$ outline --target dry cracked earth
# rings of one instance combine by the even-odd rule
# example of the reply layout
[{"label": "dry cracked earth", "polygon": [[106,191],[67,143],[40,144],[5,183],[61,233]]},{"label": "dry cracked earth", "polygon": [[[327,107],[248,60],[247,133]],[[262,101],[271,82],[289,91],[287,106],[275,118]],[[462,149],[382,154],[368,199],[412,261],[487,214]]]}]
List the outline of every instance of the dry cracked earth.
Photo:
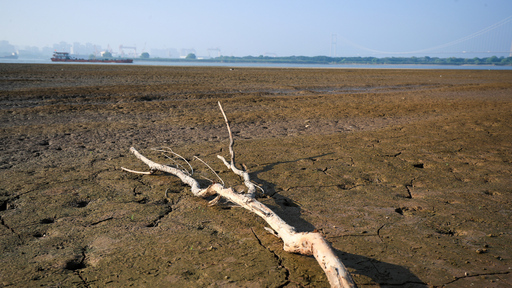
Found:
[{"label": "dry cracked earth", "polygon": [[242,181],[227,170],[215,155],[228,156],[228,134],[216,101],[222,102],[234,133],[237,161],[246,165],[253,180],[266,191],[257,198],[299,231],[320,231],[331,244],[359,287],[507,287],[512,286],[512,71],[351,69],[285,69],[202,67],[157,67],[130,65],[52,65],[0,64],[0,287],[329,287],[327,280],[315,258],[283,252],[281,240],[265,231],[265,222],[252,213],[227,203],[210,207],[207,200],[194,197],[178,178],[161,173],[138,175],[121,171],[120,166],[143,171],[147,168],[128,152],[132,146],[153,160],[167,165],[186,164],[153,148],[168,147],[191,162],[197,179],[206,185],[217,178],[195,155],[210,165],[226,184],[242,192]]}]

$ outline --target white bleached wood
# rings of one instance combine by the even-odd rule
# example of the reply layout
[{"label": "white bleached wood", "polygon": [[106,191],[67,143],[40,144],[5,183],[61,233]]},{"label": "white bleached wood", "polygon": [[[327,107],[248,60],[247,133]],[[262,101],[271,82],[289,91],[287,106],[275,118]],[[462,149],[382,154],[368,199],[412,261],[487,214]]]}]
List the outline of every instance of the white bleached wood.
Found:
[{"label": "white bleached wood", "polygon": [[[235,167],[235,157],[233,149],[234,143],[228,121],[220,103],[218,104],[224,117],[230,137],[230,143],[229,147],[231,158],[231,163],[229,163],[221,156],[216,156],[230,169],[236,174],[242,176],[245,184],[249,188],[249,193],[245,194],[236,193],[232,188],[225,188],[222,184],[216,183],[202,189],[196,180],[179,169],[159,164],[152,161],[141,154],[134,148],[130,148],[130,152],[134,154],[137,158],[149,166],[151,171],[157,170],[172,174],[180,178],[182,182],[190,186],[193,194],[198,197],[206,197],[214,195],[220,196],[256,214],[265,220],[270,227],[275,231],[275,235],[283,241],[284,245],[283,249],[288,252],[314,256],[317,261],[326,274],[331,287],[356,287],[349,273],[344,265],[338,258],[329,244],[320,233],[312,232],[296,232],[294,227],[290,226],[269,208],[254,198],[255,186],[251,181],[248,173]],[[124,168],[122,169],[129,172],[138,172]]]},{"label": "white bleached wood", "polygon": [[255,197],[256,191],[256,185],[250,181],[250,177],[247,170],[241,170],[236,167],[235,162],[235,155],[233,147],[234,147],[234,139],[233,139],[228,119],[224,111],[220,102],[217,103],[221,111],[225,121],[230,139],[229,150],[232,162],[228,163],[223,156],[217,155],[218,158],[224,163],[226,167],[230,169],[237,175],[241,176],[244,180],[244,185],[248,188],[247,195],[252,198]]}]

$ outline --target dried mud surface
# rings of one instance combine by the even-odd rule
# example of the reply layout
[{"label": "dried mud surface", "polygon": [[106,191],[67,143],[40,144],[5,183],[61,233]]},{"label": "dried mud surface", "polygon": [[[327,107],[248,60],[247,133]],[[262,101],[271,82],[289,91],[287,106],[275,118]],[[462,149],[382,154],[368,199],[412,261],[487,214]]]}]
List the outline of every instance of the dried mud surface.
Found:
[{"label": "dried mud surface", "polygon": [[329,287],[326,278],[314,258],[283,252],[281,241],[264,230],[265,223],[252,213],[225,205],[209,207],[205,199],[196,198],[175,178],[166,174],[136,175],[120,171],[121,166],[139,170],[147,169],[128,152],[131,145],[160,163],[172,164],[171,160],[150,148],[169,147],[191,161],[197,178],[216,178],[194,155],[209,163],[228,185],[240,188],[242,183],[219,162],[215,155],[227,156],[228,135],[216,102],[221,101],[233,127],[238,162],[246,164],[254,180],[265,188],[267,195],[258,198],[300,231],[320,230],[361,287],[507,287],[512,285],[512,71],[311,69],[201,68],[98,65],[44,65],[0,64],[0,287]]}]

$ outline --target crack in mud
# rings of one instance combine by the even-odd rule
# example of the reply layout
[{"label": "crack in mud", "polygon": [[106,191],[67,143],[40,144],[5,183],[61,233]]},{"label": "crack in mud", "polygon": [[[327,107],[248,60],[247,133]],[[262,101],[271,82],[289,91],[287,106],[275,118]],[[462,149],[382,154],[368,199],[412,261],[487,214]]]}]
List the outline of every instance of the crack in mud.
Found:
[{"label": "crack in mud", "polygon": [[86,288],[90,288],[91,287],[87,280],[88,279],[86,279],[81,275],[80,271],[77,271],[76,273],[78,277],[79,277],[83,284]]},{"label": "crack in mud", "polygon": [[80,258],[76,258],[67,262],[65,268],[66,270],[77,271],[86,268],[86,264],[85,261],[86,257],[86,253],[87,247],[85,247],[81,249],[81,251]]},{"label": "crack in mud", "polygon": [[356,189],[354,188],[365,186],[362,184],[355,185],[351,186],[353,185],[341,184],[336,185],[334,186],[342,190],[349,190]]},{"label": "crack in mud", "polygon": [[458,276],[454,277],[454,280],[448,282],[443,284],[442,286],[448,285],[453,283],[457,281],[462,279],[469,278],[485,276],[501,275],[505,275],[510,274],[510,271],[505,271],[507,272],[498,272],[484,273],[470,274],[463,276]]},{"label": "crack in mud", "polygon": [[13,228],[6,224],[3,218],[3,217],[0,216],[0,224],[6,228],[14,234],[16,235],[19,240],[21,240],[21,237]]},{"label": "crack in mud", "polygon": [[382,243],[383,241],[384,243],[382,236],[380,234],[381,229],[382,229],[387,225],[385,224],[381,225],[377,230],[377,235]]},{"label": "crack in mud", "polygon": [[160,215],[154,220],[149,224],[145,227],[158,227],[160,223],[161,219],[162,219],[171,213],[174,210],[170,207],[167,207],[167,208],[164,213]]},{"label": "crack in mud", "polygon": [[[404,198],[411,199],[413,198],[412,193],[412,189],[410,188],[414,187],[414,184],[413,183],[415,179],[412,179],[410,182],[410,184],[406,184],[405,187],[407,191],[408,195],[406,196],[404,196]],[[423,167],[424,166],[420,167],[423,168]]]},{"label": "crack in mud", "polygon": [[76,272],[78,276],[81,280],[82,282],[85,286],[87,288],[91,287],[86,278],[82,276],[81,271],[79,270],[86,268],[85,259],[86,261],[86,253],[87,247],[84,247],[82,250],[82,258],[78,264],[77,267],[78,268]]},{"label": "crack in mud", "polygon": [[110,217],[103,219],[96,222],[94,222],[88,225],[89,226],[94,226],[107,221],[114,219],[114,217]]},{"label": "crack in mud", "polygon": [[[133,145],[149,147],[173,146],[188,154],[199,150],[203,158],[226,152],[226,130],[214,102],[220,99],[233,114],[232,132],[243,141],[241,154],[254,168],[253,177],[266,188],[269,205],[302,230],[309,231],[316,225],[327,234],[325,238],[342,251],[360,286],[421,287],[463,286],[474,282],[484,287],[505,283],[511,276],[508,224],[512,214],[507,205],[510,201],[511,125],[507,120],[511,110],[512,75],[507,71],[441,71],[415,71],[336,69],[253,69],[197,68],[90,65],[20,65],[1,64],[0,79],[31,77],[30,81],[4,81],[7,86],[0,88],[0,117],[2,121],[0,145],[0,175],[5,187],[0,188],[0,238],[4,252],[2,262],[3,284],[27,287],[53,285],[91,287],[111,284],[156,287],[168,282],[174,287],[217,285],[262,286],[275,287],[328,285],[320,270],[292,263],[295,257],[278,247],[281,242],[264,233],[257,235],[258,223],[245,221],[244,227],[251,228],[259,247],[238,222],[243,215],[233,208],[229,213],[196,215],[189,189],[162,175],[156,183],[148,183],[144,177],[120,175],[117,167],[131,165],[126,150]],[[246,245],[252,248],[258,259],[245,269],[239,283],[218,279],[218,269],[239,270],[239,261],[221,263],[228,252],[230,258],[246,257]],[[219,250],[206,259],[204,251],[184,249],[192,240],[208,246],[206,239],[218,243]],[[185,260],[169,268],[168,275],[137,273],[157,270],[169,264],[162,254]],[[182,268],[192,270],[200,263],[212,275],[181,275]],[[220,224],[237,228],[228,232],[243,235],[239,243],[223,236],[228,230],[215,228]],[[172,245],[154,246],[176,231]],[[493,270],[477,268],[482,263]],[[132,220],[129,213],[142,216]],[[122,258],[135,265],[118,262]],[[482,246],[496,247],[485,251]]]},{"label": "crack in mud", "polygon": [[379,237],[379,238],[381,237],[377,234],[368,233],[368,231],[362,231],[358,234],[345,234],[341,235],[325,236],[325,238],[330,239],[340,238],[347,237]]},{"label": "crack in mud", "polygon": [[401,287],[408,285],[422,285],[426,287],[431,287],[427,285],[427,283],[419,281],[405,281],[407,282],[397,283],[391,283],[379,282],[379,286],[381,287],[385,287],[389,286],[394,287],[394,286]]},{"label": "crack in mud", "polygon": [[285,282],[277,287],[284,287],[290,283],[291,282],[289,278],[290,276],[290,270],[286,267],[283,265],[282,260],[279,256],[278,254],[277,254],[269,248],[264,245],[257,235],[252,227],[251,226],[251,231],[256,239],[259,245],[270,252],[276,260],[278,267],[280,267],[284,268],[285,272]]},{"label": "crack in mud", "polygon": [[403,152],[397,152],[399,153],[391,154],[382,154],[382,156],[387,157],[392,157],[392,158],[400,156],[402,153]]},{"label": "crack in mud", "polygon": [[[145,227],[158,227],[160,223],[161,219],[165,218],[167,216],[172,212],[176,210],[176,205],[181,201],[182,197],[180,197],[176,199],[172,199],[168,197],[168,189],[167,189],[164,194],[165,197],[163,201],[166,207],[165,211],[160,215],[157,217],[149,224]],[[202,222],[206,223],[206,220]]]}]

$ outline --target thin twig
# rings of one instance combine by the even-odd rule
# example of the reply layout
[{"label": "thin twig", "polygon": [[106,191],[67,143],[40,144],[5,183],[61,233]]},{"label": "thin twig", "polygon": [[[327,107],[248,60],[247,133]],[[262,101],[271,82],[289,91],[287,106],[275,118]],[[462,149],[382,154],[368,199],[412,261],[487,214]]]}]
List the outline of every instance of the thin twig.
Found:
[{"label": "thin twig", "polygon": [[229,150],[231,157],[231,165],[234,166],[235,164],[235,156],[233,148],[234,146],[234,141],[232,135],[232,133],[230,127],[229,122],[225,113],[219,100],[218,104],[223,116],[224,117],[227,128],[229,134],[230,142],[229,146]]},{"label": "thin twig", "polygon": [[209,201],[208,205],[211,206],[217,205],[221,199],[222,198],[221,195],[217,195],[213,200]]},{"label": "thin twig", "polygon": [[146,171],[148,172],[137,171],[129,169],[122,167],[121,168],[122,170],[132,173],[137,174],[150,175],[154,173],[154,171]]},{"label": "thin twig", "polygon": [[164,156],[173,161],[177,167],[181,167],[181,170],[186,173],[190,176],[192,176],[194,172],[193,168],[189,162],[183,157],[179,154],[175,153],[171,148],[167,147],[162,147],[162,149],[153,148],[152,150],[159,152],[168,153],[170,153],[179,158],[185,162],[186,162],[190,169],[190,172],[181,165],[175,161],[175,160],[168,156],[164,154]]},{"label": "thin twig", "polygon": [[168,150],[161,150],[153,149],[153,150],[166,153],[170,153],[179,158],[183,161],[189,166],[190,170],[190,172],[186,169],[180,164],[170,157],[164,154],[167,158],[173,160],[174,163],[178,166],[182,167],[182,170],[192,176],[194,172],[193,168],[189,162],[188,160],[187,160],[179,154],[175,153],[171,148],[167,147],[161,147]]},{"label": "thin twig", "polygon": [[[163,154],[166,158],[172,161],[175,167],[181,170],[185,173],[189,175],[190,176],[192,176],[188,170],[176,161],[176,160],[169,156],[165,154]],[[160,151],[158,152],[162,152],[164,151]]]},{"label": "thin twig", "polygon": [[204,161],[198,157],[196,156],[193,157],[201,162],[211,170],[220,181],[224,187],[225,184],[222,178],[215,172],[213,168]]},{"label": "thin twig", "polygon": [[253,182],[255,181],[250,180],[253,185],[262,191],[263,194],[266,194],[263,188],[257,184],[255,183]]}]

